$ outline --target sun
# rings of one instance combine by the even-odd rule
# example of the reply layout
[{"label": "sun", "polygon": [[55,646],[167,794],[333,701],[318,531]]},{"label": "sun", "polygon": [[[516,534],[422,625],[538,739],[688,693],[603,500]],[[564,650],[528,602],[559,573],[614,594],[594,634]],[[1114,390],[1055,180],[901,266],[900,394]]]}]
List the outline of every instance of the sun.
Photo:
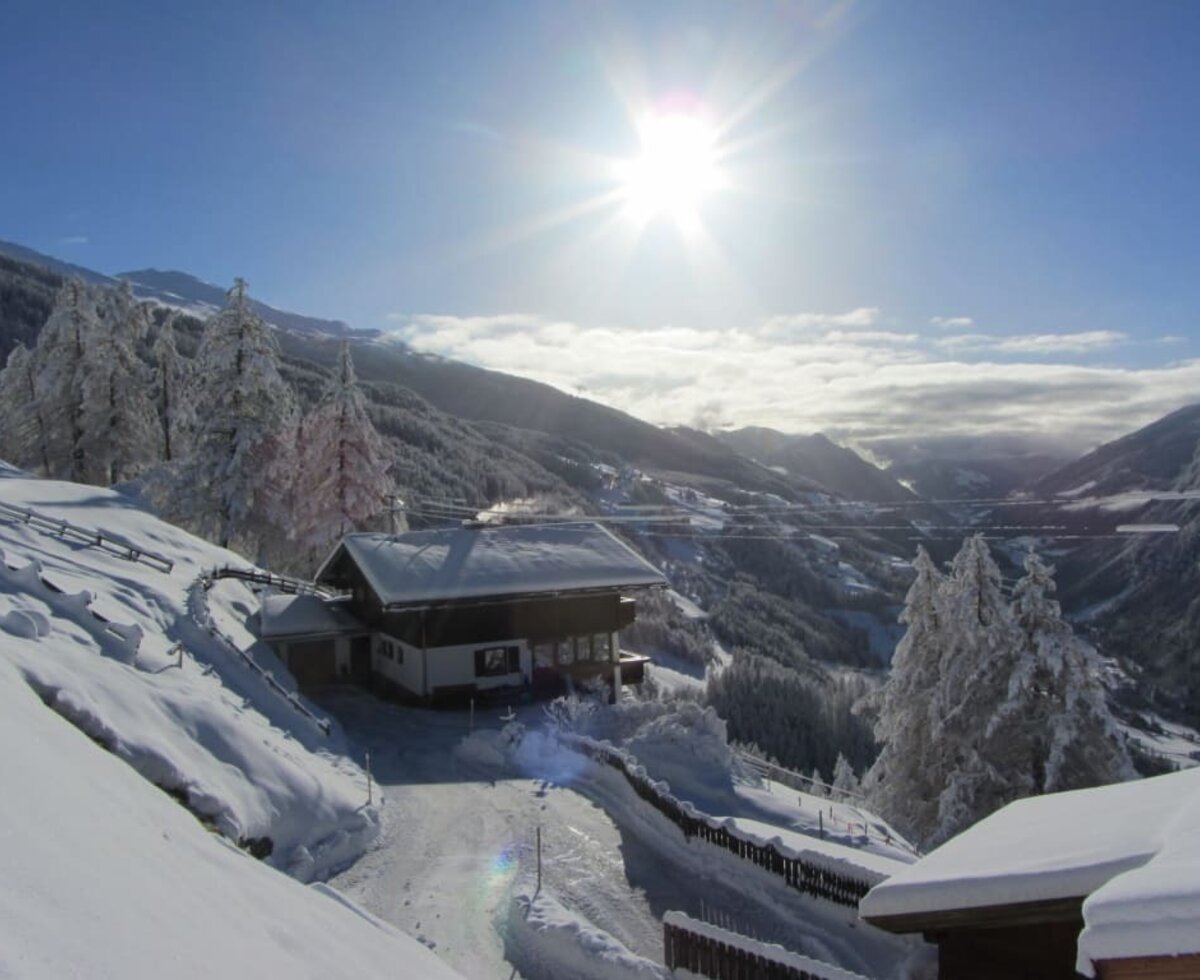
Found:
[{"label": "sun", "polygon": [[637,128],[641,150],[637,157],[618,163],[616,170],[618,185],[628,213],[641,224],[666,217],[682,227],[698,221],[698,209],[704,198],[722,186],[723,180],[718,163],[718,130],[703,113],[694,111],[649,111],[638,120]]}]

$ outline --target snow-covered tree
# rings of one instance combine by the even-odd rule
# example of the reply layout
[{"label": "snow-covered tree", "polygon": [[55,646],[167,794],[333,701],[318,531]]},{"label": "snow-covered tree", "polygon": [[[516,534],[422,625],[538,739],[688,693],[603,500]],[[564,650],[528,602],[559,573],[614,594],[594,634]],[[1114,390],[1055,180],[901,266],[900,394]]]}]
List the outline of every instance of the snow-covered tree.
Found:
[{"label": "snow-covered tree", "polygon": [[1003,595],[1000,573],[981,535],[966,539],[946,578],[941,578],[926,557],[918,556],[918,573],[902,617],[910,626],[895,655],[893,673],[878,699],[880,709],[876,732],[884,747],[863,783],[876,809],[928,845],[937,844],[1012,800],[1033,794],[1130,778],[1133,770],[1105,704],[1094,653],[1073,634],[1052,597],[1051,571],[1033,554],[1026,561],[1026,576],[1016,585],[1012,606]]},{"label": "snow-covered tree", "polygon": [[127,282],[113,290],[91,289],[75,278],[65,283],[33,350],[17,352],[3,383],[4,403],[12,406],[12,456],[22,465],[38,467],[45,475],[106,485],[133,474],[140,466],[157,458],[146,370],[136,352],[149,320],[144,305],[137,303]]},{"label": "snow-covered tree", "polygon": [[136,300],[127,280],[117,287],[102,294],[97,305],[98,319],[85,339],[79,374],[84,402],[81,423],[84,442],[85,474],[89,482],[110,484],[133,475],[140,466],[160,458],[154,407],[150,395],[151,373],[137,355],[137,345],[146,338],[150,322],[147,307]]},{"label": "snow-covered tree", "polygon": [[941,674],[941,662],[946,639],[943,609],[945,580],[924,548],[919,546],[913,565],[917,576],[908,591],[900,620],[909,627],[894,652],[890,677],[877,696],[877,718],[874,734],[882,749],[862,782],[874,808],[897,824],[914,833],[930,831],[936,819],[937,798],[942,787],[938,784],[932,705]]},{"label": "snow-covered tree", "polygon": [[342,343],[337,369],[327,384],[317,407],[304,419],[302,427],[299,490],[296,501],[295,534],[306,544],[319,545],[354,529],[384,508],[386,497],[393,491],[393,484],[387,473],[390,454],[367,414],[365,399],[357,383],[348,343]]},{"label": "snow-covered tree", "polygon": [[858,795],[860,788],[859,780],[852,766],[843,754],[839,753],[836,760],[830,796],[836,799],[851,800]]},{"label": "snow-covered tree", "polygon": [[810,776],[810,786],[809,791],[812,796],[825,797],[827,793],[825,782],[818,767],[814,767]]},{"label": "snow-covered tree", "polygon": [[938,801],[937,826],[927,833],[930,844],[941,842],[1005,803],[1033,792],[1020,751],[986,735],[993,716],[1007,703],[1010,678],[1020,671],[1023,653],[1009,604],[1003,594],[1001,574],[981,534],[967,538],[954,560],[944,590],[945,639],[940,676],[932,707],[933,737],[939,749],[934,758],[937,785],[943,786]]},{"label": "snow-covered tree", "polygon": [[41,407],[36,388],[36,363],[32,352],[21,343],[11,351],[4,369],[0,373],[0,418],[5,422],[0,428],[0,457],[16,465],[48,473],[50,469],[49,446],[47,440],[47,429],[41,413]]},{"label": "snow-covered tree", "polygon": [[1094,786],[1133,778],[1135,773],[1124,741],[1107,706],[1098,655],[1062,618],[1059,603],[1051,597],[1056,589],[1052,571],[1031,548],[1024,561],[1025,576],[1013,588],[1014,611],[1025,654],[1021,661],[1022,670],[1011,677],[1008,702],[993,723],[999,742],[1013,742],[1023,733],[1036,732],[1027,747],[1035,792],[1049,792]]},{"label": "snow-covered tree", "polygon": [[157,416],[162,450],[162,457],[167,464],[188,454],[196,423],[193,363],[180,355],[176,346],[174,325],[178,314],[172,314],[158,329],[151,350],[152,368],[154,376],[152,395]]},{"label": "snow-covered tree", "polygon": [[87,448],[84,424],[85,402],[84,387],[85,363],[85,346],[98,327],[98,317],[93,296],[81,280],[69,279],[64,283],[49,317],[40,334],[32,355],[35,395],[45,430],[46,475],[87,483]]},{"label": "snow-covered tree", "polygon": [[285,533],[290,526],[289,493],[295,477],[295,443],[298,414],[294,392],[279,374],[279,350],[272,332],[248,304],[245,282],[238,278],[228,294],[228,306],[207,322],[196,358],[196,370],[205,387],[196,409],[200,419],[195,450],[180,490],[193,496],[177,500],[201,532],[211,535],[225,547],[238,538],[255,545],[270,526]]}]

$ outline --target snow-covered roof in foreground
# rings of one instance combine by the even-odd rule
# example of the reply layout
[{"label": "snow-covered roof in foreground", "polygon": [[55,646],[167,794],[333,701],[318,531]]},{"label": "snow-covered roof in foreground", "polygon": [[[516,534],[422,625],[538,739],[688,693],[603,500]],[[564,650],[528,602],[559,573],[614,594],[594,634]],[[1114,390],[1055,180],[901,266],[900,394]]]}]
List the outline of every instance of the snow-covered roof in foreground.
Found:
[{"label": "snow-covered roof in foreground", "polygon": [[1083,908],[1085,927],[1079,941],[1079,970],[1091,976],[1095,959],[1200,953],[1200,770],[1194,769],[1124,784],[1037,797],[1012,803],[876,887],[860,902],[860,914],[869,919],[984,908],[1086,896]]},{"label": "snow-covered roof in foreground", "polygon": [[317,573],[317,581],[324,581],[344,551],[358,566],[385,605],[421,603],[666,584],[660,572],[597,523],[581,523],[448,528],[396,534],[365,533],[348,535]]},{"label": "snow-covered roof in foreground", "polygon": [[303,594],[299,595],[275,595],[266,597],[262,604],[260,618],[260,632],[262,637],[268,639],[302,635],[313,636],[337,635],[364,630],[364,625],[347,607],[343,599],[327,600],[315,595]]}]

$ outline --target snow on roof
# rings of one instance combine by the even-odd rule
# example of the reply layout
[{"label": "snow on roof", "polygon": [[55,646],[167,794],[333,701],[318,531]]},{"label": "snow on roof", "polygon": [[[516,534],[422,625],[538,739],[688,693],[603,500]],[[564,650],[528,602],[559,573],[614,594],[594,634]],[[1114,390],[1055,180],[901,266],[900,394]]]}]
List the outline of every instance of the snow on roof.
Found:
[{"label": "snow on roof", "polygon": [[1192,770],[1105,787],[1035,797],[1010,804],[878,885],[860,902],[860,914],[868,920],[1089,896],[1083,906],[1085,925],[1079,944],[1080,971],[1091,974],[1091,959],[1200,952],[1200,770]]},{"label": "snow on roof", "polygon": [[260,633],[263,638],[270,639],[302,635],[316,636],[339,635],[364,630],[364,624],[348,610],[344,599],[327,600],[315,595],[303,594],[299,595],[275,595],[266,597],[262,604],[260,618]]},{"label": "snow on roof", "polygon": [[323,581],[343,551],[357,564],[385,606],[594,589],[665,585],[662,574],[599,524],[582,523],[436,529],[393,535],[366,533],[348,535],[318,571],[317,582]]}]

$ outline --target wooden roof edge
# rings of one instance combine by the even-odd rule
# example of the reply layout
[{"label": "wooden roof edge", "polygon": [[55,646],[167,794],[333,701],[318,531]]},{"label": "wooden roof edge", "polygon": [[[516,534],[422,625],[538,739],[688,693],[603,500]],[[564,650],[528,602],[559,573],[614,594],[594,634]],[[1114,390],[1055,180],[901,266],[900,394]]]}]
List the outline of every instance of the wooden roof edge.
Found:
[{"label": "wooden roof edge", "polygon": [[617,594],[622,601],[632,598],[621,594],[628,591],[647,589],[667,589],[666,583],[634,584],[620,585],[595,585],[572,588],[556,587],[539,590],[430,599],[430,598],[381,602],[384,612],[413,612],[467,606],[499,605],[542,600]]},{"label": "wooden roof edge", "polygon": [[943,909],[886,915],[862,915],[862,919],[872,925],[893,933],[930,933],[963,928],[991,928],[1057,922],[1078,922],[1082,927],[1082,905],[1086,895],[997,905],[955,909]]}]

